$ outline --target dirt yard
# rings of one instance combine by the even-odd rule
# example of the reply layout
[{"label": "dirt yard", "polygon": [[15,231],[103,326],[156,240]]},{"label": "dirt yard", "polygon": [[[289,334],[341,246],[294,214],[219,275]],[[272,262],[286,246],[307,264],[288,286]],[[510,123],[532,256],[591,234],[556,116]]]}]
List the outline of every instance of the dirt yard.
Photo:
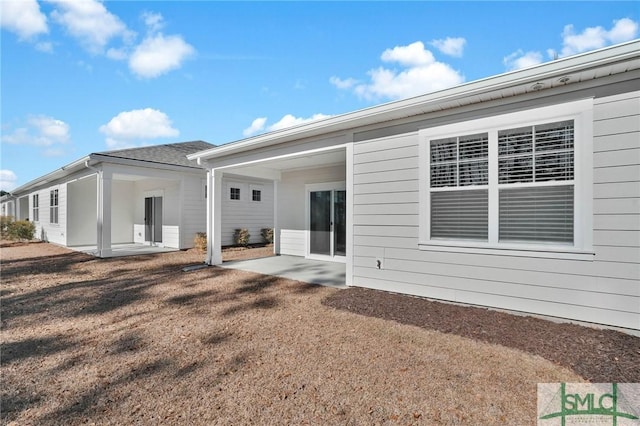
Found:
[{"label": "dirt yard", "polygon": [[[496,327],[511,336],[528,332],[520,322],[510,334],[510,322],[526,317],[502,316],[498,327],[489,310],[472,311],[448,304],[416,305],[419,299],[360,289],[338,290],[245,272],[214,267],[183,273],[182,267],[201,263],[202,255],[192,251],[102,260],[44,243],[2,246],[0,253],[2,280],[2,396],[1,419],[3,424],[218,424],[225,425],[288,424],[344,425],[411,424],[527,425],[536,423],[536,384],[542,382],[578,382],[592,377],[591,373],[550,361],[549,351],[536,353],[534,344],[520,345],[495,339]],[[640,377],[640,338],[582,327],[574,341],[565,342],[556,352],[566,355],[594,332],[598,348],[582,347],[595,367],[617,360],[606,359],[616,353],[628,377]],[[418,310],[431,309],[433,315],[448,317],[448,327],[423,320],[432,314]],[[261,249],[228,251],[224,257],[240,258],[254,255]],[[552,336],[556,324],[536,319],[534,326]]]}]

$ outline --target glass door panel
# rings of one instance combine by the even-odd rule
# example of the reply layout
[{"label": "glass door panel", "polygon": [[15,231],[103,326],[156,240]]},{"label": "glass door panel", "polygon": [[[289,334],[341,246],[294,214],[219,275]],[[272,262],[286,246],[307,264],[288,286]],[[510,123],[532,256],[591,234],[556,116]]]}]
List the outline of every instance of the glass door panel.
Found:
[{"label": "glass door panel", "polygon": [[331,255],[331,205],[332,191],[312,191],[310,194],[310,244],[309,249],[311,254]]},{"label": "glass door panel", "polygon": [[334,235],[334,256],[346,256],[346,190],[336,190],[334,193],[334,227],[333,231]]}]

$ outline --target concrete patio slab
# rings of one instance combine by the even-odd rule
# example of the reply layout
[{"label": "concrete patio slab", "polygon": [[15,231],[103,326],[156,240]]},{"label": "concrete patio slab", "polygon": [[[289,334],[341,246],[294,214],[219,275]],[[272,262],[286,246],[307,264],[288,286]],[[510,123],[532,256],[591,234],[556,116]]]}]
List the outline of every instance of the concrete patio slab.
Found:
[{"label": "concrete patio slab", "polygon": [[[163,253],[168,252],[178,251],[178,249],[152,246],[141,244],[112,244],[112,253],[109,257],[118,257],[139,255]],[[69,249],[93,255],[97,255],[97,246],[75,246],[73,247],[68,247]]]},{"label": "concrete patio slab", "polygon": [[221,266],[225,268],[236,269],[270,275],[313,284],[317,284],[337,288],[346,288],[345,281],[345,265],[344,263],[313,260],[295,256],[278,255],[269,257],[245,260],[241,260],[224,262]]}]

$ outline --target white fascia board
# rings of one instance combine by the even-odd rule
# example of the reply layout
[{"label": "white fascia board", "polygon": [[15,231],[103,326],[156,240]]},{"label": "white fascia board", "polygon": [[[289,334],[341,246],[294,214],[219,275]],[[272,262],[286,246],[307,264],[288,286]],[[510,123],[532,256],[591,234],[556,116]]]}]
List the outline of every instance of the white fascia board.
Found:
[{"label": "white fascia board", "polygon": [[188,155],[188,160],[204,159],[233,154],[256,148],[324,134],[345,131],[357,127],[380,123],[391,119],[421,114],[430,106],[459,99],[503,90],[507,88],[531,84],[539,81],[600,67],[635,58],[640,56],[640,39],[626,43],[556,60],[528,68],[514,71],[463,84],[447,89],[407,99],[392,102],[308,123],[230,143]]},{"label": "white fascia board", "polygon": [[58,180],[73,173],[78,170],[84,167],[85,162],[90,160],[91,156],[89,155],[77,160],[47,174],[20,186],[12,191],[13,194],[19,194],[26,191],[53,181]]},{"label": "white fascia board", "polygon": [[202,173],[202,168],[195,165],[193,166],[187,166],[173,165],[157,162],[153,162],[142,160],[128,159],[97,154],[91,154],[92,164],[103,163],[107,163],[132,166],[138,167],[159,169],[193,173]]}]

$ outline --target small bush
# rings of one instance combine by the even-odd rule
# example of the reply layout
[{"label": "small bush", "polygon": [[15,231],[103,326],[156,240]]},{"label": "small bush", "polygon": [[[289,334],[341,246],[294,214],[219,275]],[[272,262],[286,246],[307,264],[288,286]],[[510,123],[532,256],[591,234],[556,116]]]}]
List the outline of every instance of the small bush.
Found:
[{"label": "small bush", "polygon": [[269,244],[273,243],[274,236],[274,232],[273,228],[264,228],[262,229],[261,230],[261,235],[265,243]]},{"label": "small bush", "polygon": [[194,246],[198,251],[203,253],[206,252],[207,248],[207,237],[206,233],[202,232],[197,232],[194,238]]},{"label": "small bush", "polygon": [[234,243],[237,245],[243,246],[247,246],[249,242],[250,236],[250,235],[247,229],[243,228],[241,229],[235,229],[234,236]]},{"label": "small bush", "polygon": [[9,226],[12,222],[13,224],[14,218],[11,216],[0,216],[0,235],[4,238],[8,238],[8,232]]},{"label": "small bush", "polygon": [[14,240],[32,240],[35,234],[35,226],[32,222],[26,221],[16,221],[10,223],[7,230],[8,238]]}]

